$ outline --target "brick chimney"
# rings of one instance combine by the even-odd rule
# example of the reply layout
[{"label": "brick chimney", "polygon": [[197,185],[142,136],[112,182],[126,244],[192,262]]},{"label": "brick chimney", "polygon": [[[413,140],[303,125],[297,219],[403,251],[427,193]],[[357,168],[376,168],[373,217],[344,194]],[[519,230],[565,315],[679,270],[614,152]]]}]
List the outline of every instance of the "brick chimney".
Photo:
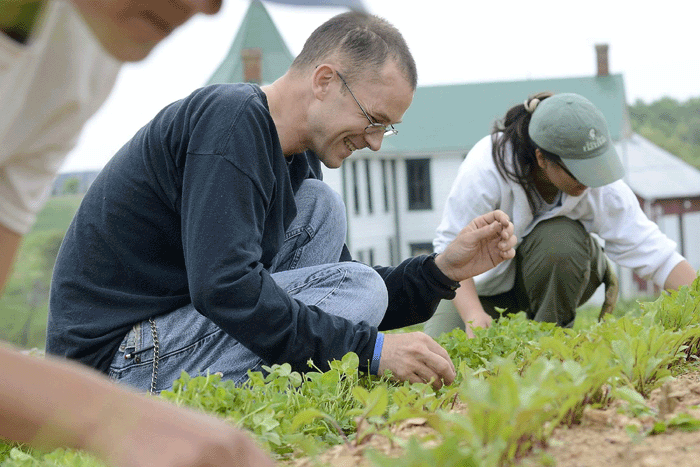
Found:
[{"label": "brick chimney", "polygon": [[608,44],[596,44],[595,46],[597,61],[597,76],[601,77],[610,75],[609,74],[608,49]]},{"label": "brick chimney", "polygon": [[258,48],[247,48],[242,50],[241,54],[244,70],[244,81],[260,84],[262,83],[262,49]]}]

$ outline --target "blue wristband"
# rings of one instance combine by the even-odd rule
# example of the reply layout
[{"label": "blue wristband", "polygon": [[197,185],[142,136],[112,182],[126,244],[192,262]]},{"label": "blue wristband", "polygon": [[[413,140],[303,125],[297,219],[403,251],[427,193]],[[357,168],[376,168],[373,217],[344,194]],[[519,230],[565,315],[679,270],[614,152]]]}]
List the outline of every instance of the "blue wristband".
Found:
[{"label": "blue wristband", "polygon": [[373,355],[370,366],[370,374],[374,375],[378,374],[379,365],[383,346],[384,337],[383,333],[379,332],[378,331],[377,336],[375,343]]}]

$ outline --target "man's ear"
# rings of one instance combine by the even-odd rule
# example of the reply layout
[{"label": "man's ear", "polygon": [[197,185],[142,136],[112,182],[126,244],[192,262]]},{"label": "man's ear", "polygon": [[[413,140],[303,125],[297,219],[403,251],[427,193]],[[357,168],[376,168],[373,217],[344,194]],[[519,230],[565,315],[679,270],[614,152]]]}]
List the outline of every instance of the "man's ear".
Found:
[{"label": "man's ear", "polygon": [[335,76],[335,70],[330,64],[321,64],[315,68],[312,74],[312,91],[315,97],[320,100],[324,100],[330,91],[331,84],[333,83]]}]

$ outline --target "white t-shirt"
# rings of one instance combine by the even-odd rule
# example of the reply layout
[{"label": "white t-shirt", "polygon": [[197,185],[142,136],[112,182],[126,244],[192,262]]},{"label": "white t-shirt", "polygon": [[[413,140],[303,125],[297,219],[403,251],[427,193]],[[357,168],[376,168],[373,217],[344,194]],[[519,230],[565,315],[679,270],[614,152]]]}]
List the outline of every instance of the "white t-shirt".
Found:
[{"label": "white t-shirt", "polygon": [[19,44],[0,31],[0,223],[17,233],[24,234],[29,230],[50,192],[51,184],[67,153],[75,144],[84,124],[104,102],[114,85],[121,63],[106,53],[72,4],[66,1],[47,0],[26,44]]},{"label": "white t-shirt", "polygon": [[[662,287],[671,271],[683,258],[676,250],[676,244],[659,230],[657,225],[648,219],[641,209],[634,193],[622,180],[597,188],[588,188],[582,195],[575,197],[562,193],[560,202],[549,205],[540,204],[540,209],[534,217],[529,206],[525,192],[519,184],[501,176],[493,160],[491,136],[487,136],[476,144],[461,164],[444,209],[442,220],[437,230],[434,246],[436,252],[442,252],[465,225],[478,216],[497,209],[504,211],[511,218],[518,243],[540,222],[557,216],[564,216],[581,222],[586,231],[597,234],[605,243],[605,253],[619,265],[632,269],[640,276],[651,280]],[[515,261],[507,260],[490,270],[474,278],[478,294],[488,296],[510,291],[514,285],[515,275]],[[509,146],[506,161],[513,161]]]}]

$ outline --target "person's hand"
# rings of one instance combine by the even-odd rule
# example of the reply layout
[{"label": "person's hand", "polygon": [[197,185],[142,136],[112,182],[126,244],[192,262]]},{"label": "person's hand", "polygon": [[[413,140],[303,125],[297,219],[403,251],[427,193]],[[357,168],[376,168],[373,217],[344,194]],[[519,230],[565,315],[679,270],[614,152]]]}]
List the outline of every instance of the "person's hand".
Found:
[{"label": "person's hand", "polygon": [[[105,425],[112,424],[104,431],[96,430],[98,434],[109,434],[110,439],[99,441],[101,449],[107,449],[101,457],[107,461],[108,465],[124,467],[271,467],[275,465],[269,456],[261,450],[246,433],[217,418],[154,399],[140,396],[130,401],[134,404],[128,409],[129,413],[121,416],[113,414],[113,418],[104,420]],[[132,424],[136,425],[127,430]],[[138,413],[138,420],[134,417]]]},{"label": "person's hand", "polygon": [[430,337],[422,332],[413,332],[398,334],[385,334],[379,366],[379,375],[383,374],[386,369],[391,371],[394,378],[400,381],[419,382],[427,383],[432,381],[432,386],[436,389],[452,383],[456,376],[456,370],[446,350]]},{"label": "person's hand", "polygon": [[472,315],[474,316],[469,316],[465,321],[465,332],[469,338],[473,338],[474,336],[473,328],[489,328],[492,323],[492,317],[485,312],[480,310]]},{"label": "person's hand", "polygon": [[458,282],[471,278],[488,270],[508,259],[512,259],[515,255],[514,247],[517,240],[513,226],[508,217],[503,211],[496,210],[475,218],[467,225],[447,247],[444,251],[436,256],[435,263],[446,276]]}]

